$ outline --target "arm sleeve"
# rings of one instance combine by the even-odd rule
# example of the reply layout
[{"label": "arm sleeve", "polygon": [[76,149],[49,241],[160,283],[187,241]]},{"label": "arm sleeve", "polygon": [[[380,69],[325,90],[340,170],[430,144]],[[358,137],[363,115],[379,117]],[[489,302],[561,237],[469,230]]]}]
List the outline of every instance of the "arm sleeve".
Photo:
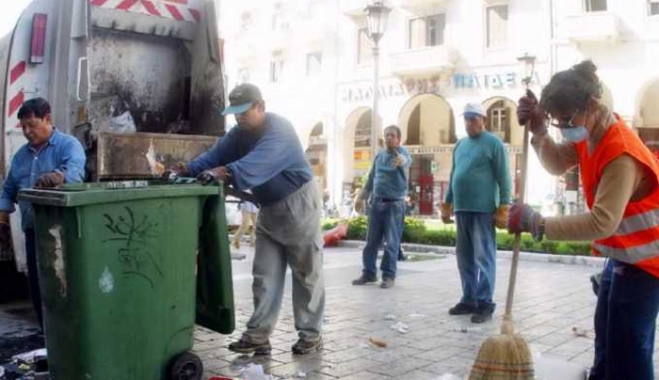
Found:
[{"label": "arm sleeve", "polygon": [[502,144],[497,144],[495,166],[496,164],[495,170],[496,176],[500,191],[499,196],[499,204],[506,205],[511,203],[511,181],[509,161],[507,152],[505,146]]},{"label": "arm sleeve", "polygon": [[572,142],[562,143],[557,143],[547,134],[540,137],[535,136],[531,139],[531,143],[536,152],[543,167],[550,173],[554,175],[559,175],[563,174],[578,164],[578,154],[575,146]]},{"label": "arm sleeve", "polygon": [[560,217],[545,218],[545,233],[548,239],[557,240],[596,240],[608,237],[615,233],[623,217],[624,211],[630,199],[643,180],[644,172],[642,165],[630,156],[625,154],[613,160],[605,167],[597,190],[592,211],[582,214]]},{"label": "arm sleeve", "polygon": [[411,166],[412,162],[412,158],[407,149],[399,149],[399,153],[403,158],[404,159],[403,164],[401,167],[404,169],[408,169]]},{"label": "arm sleeve", "polygon": [[299,142],[297,135],[277,128],[273,128],[265,134],[258,142],[252,151],[239,160],[228,164],[227,167],[231,170],[233,181],[239,190],[251,189],[260,186],[280,173],[286,168],[299,159],[296,154]]},{"label": "arm sleeve", "polygon": [[453,192],[452,188],[453,176],[455,168],[455,155],[458,147],[457,143],[453,152],[452,161],[452,165],[449,178],[448,185],[448,189],[445,198],[445,203],[452,204],[453,202]]},{"label": "arm sleeve", "polygon": [[58,168],[58,169],[64,176],[65,183],[79,183],[84,181],[85,175],[85,170],[86,158],[84,150],[81,144],[77,139],[73,139],[66,145],[61,158],[62,160]]},{"label": "arm sleeve", "polygon": [[209,151],[205,152],[187,164],[186,167],[190,176],[195,177],[206,170],[221,166],[226,160],[226,158],[232,151],[231,147],[235,138],[233,133],[229,132],[228,134],[218,140],[215,144]]},{"label": "arm sleeve", "polygon": [[2,194],[0,197],[0,211],[11,213],[15,211],[15,205],[17,198],[17,194],[19,189],[17,181],[13,174],[13,169],[15,161],[14,157],[14,163],[12,163],[12,168],[4,182],[3,187]]},{"label": "arm sleeve", "polygon": [[360,196],[362,200],[363,199],[368,199],[369,195],[373,192],[374,180],[375,165],[376,165],[378,155],[376,158],[372,163],[367,179],[366,183],[365,183]]}]

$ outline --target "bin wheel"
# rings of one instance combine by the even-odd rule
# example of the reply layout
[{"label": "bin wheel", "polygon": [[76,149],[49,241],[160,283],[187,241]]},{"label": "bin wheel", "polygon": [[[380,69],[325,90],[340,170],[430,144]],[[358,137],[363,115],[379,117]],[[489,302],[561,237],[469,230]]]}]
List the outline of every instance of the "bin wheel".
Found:
[{"label": "bin wheel", "polygon": [[177,357],[171,364],[169,374],[169,380],[199,380],[202,378],[203,370],[203,365],[201,359],[193,353],[187,352]]}]

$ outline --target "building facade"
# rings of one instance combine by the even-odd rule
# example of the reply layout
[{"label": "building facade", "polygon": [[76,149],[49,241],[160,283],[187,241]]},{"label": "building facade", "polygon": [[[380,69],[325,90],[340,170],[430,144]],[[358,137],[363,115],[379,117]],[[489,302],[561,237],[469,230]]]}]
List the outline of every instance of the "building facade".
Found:
[{"label": "building facade", "polygon": [[[417,215],[434,215],[447,189],[454,143],[465,135],[461,112],[467,102],[481,102],[488,111],[488,130],[500,136],[508,148],[511,170],[516,184],[521,162],[523,131],[515,117],[517,99],[524,93],[523,68],[517,57],[527,53],[537,57],[531,88],[537,94],[553,74],[589,57],[600,67],[604,100],[636,129],[649,146],[659,148],[659,60],[659,0],[389,0],[384,3],[392,9],[385,34],[380,43],[380,126],[397,125],[402,129],[404,142],[415,158],[410,173],[410,188]],[[368,0],[247,0],[239,2],[227,1],[221,21],[225,37],[228,84],[250,81],[262,87],[270,108],[293,120],[319,181],[334,201],[338,201],[358,183],[370,167],[371,125],[373,94],[373,56],[363,10]],[[581,203],[576,172],[561,178],[550,177],[531,154],[527,200],[551,213],[576,211]]]}]

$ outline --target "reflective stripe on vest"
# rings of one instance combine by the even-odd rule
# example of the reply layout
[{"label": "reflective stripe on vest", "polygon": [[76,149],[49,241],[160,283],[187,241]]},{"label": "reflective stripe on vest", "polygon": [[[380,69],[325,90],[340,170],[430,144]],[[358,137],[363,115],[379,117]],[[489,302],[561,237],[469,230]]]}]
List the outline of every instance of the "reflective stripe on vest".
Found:
[{"label": "reflective stripe on vest", "polygon": [[622,220],[614,236],[623,236],[651,228],[659,227],[659,210],[655,209],[647,212],[627,217]]},{"label": "reflective stripe on vest", "polygon": [[614,248],[597,243],[593,243],[593,247],[604,256],[610,257],[623,262],[631,264],[635,264],[645,260],[659,256],[659,241],[655,240],[646,244],[633,247],[621,248]]}]

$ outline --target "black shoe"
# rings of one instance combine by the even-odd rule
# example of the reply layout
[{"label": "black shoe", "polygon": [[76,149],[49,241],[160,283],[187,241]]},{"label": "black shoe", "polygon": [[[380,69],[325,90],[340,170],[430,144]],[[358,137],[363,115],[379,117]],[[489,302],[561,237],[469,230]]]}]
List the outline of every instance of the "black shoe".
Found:
[{"label": "black shoe", "polygon": [[471,318],[471,322],[475,324],[480,324],[492,320],[493,316],[493,313],[489,311],[480,311],[478,312],[473,314]]},{"label": "black shoe", "polygon": [[596,273],[598,274],[591,275],[590,278],[592,289],[595,295],[598,296],[599,289],[601,281],[602,275],[604,273]]},{"label": "black shoe", "polygon": [[362,274],[359,278],[352,281],[352,285],[364,285],[377,282],[377,277],[368,277]]},{"label": "black shoe", "polygon": [[319,351],[322,349],[322,340],[320,339],[316,341],[308,341],[300,339],[292,346],[292,352],[296,355],[304,355]]},{"label": "black shoe", "polygon": [[271,351],[271,346],[269,340],[262,344],[255,344],[243,339],[241,339],[228,345],[228,349],[231,351],[242,354],[249,354],[253,353],[256,355],[270,355]]},{"label": "black shoe", "polygon": [[404,253],[402,246],[399,250],[398,257],[397,261],[406,261],[407,259],[407,258]]},{"label": "black shoe", "polygon": [[449,309],[449,314],[452,315],[464,315],[476,313],[478,310],[476,307],[460,302],[453,307]]}]

